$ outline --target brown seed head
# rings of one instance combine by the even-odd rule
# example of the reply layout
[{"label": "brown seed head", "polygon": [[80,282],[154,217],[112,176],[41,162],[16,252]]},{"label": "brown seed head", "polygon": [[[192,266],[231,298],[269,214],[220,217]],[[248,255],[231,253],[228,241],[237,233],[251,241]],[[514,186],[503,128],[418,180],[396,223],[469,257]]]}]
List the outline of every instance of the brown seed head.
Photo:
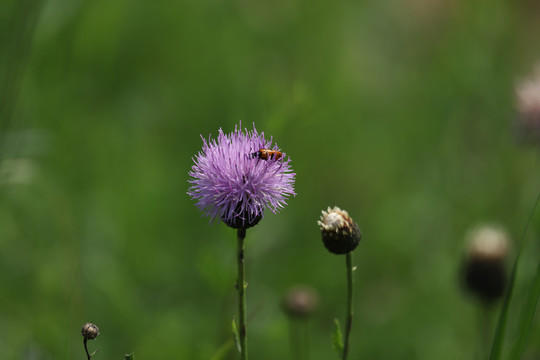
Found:
[{"label": "brown seed head", "polygon": [[88,340],[92,340],[96,338],[99,334],[99,329],[95,324],[91,323],[87,323],[83,325],[81,332],[84,338]]},{"label": "brown seed head", "polygon": [[327,211],[322,211],[321,220],[317,222],[321,230],[323,242],[326,248],[331,252],[335,254],[345,254],[354,250],[357,246],[361,238],[361,233],[359,228],[346,211],[342,210],[338,207],[332,208],[328,207]]}]

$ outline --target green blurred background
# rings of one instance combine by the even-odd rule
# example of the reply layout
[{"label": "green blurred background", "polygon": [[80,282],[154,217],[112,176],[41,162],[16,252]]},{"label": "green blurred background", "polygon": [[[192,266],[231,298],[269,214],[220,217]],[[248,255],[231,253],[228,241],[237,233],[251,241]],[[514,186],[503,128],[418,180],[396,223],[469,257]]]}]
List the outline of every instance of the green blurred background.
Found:
[{"label": "green blurred background", "polygon": [[[355,252],[356,294],[351,359],[474,359],[479,343],[477,305],[460,290],[457,274],[462,257],[465,231],[480,222],[500,222],[515,239],[519,238],[540,187],[540,168],[536,146],[524,146],[515,137],[514,87],[517,80],[530,73],[539,57],[540,8],[534,1],[384,0],[351,1],[285,0],[88,1],[78,0],[7,0],[0,2],[0,151],[0,350],[2,359],[84,359],[80,327],[89,320],[101,327],[101,334],[89,347],[101,349],[94,359],[114,359],[134,350],[136,359],[209,359],[231,338],[230,323],[236,312],[235,232],[222,224],[209,225],[186,194],[192,157],[202,147],[201,136],[231,131],[239,121],[272,136],[293,161],[297,195],[279,215],[270,214],[247,235],[249,350],[253,360],[290,359],[289,326],[279,304],[287,287],[302,282],[318,289],[320,307],[309,323],[310,360],[337,359],[330,342],[334,316],[343,321],[345,310],[345,258],[329,254],[323,247],[316,222],[322,209],[335,204],[349,211],[363,231],[363,241]],[[518,295],[510,317],[513,325],[540,252],[537,242],[531,241],[520,273]],[[540,356],[539,329],[535,326],[527,353],[532,359]],[[540,230],[538,214],[528,235],[537,240]],[[238,358],[232,350],[226,359]]]}]

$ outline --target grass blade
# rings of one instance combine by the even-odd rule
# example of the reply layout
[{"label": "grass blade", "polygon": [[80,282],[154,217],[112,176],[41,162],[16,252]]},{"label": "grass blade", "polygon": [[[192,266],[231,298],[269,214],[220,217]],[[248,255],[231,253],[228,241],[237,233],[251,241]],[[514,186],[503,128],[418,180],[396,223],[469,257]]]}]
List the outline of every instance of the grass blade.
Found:
[{"label": "grass blade", "polygon": [[539,263],[532,288],[528,297],[522,313],[520,325],[518,329],[518,339],[512,350],[512,359],[520,359],[524,351],[536,312],[538,302],[540,298],[540,263]]},{"label": "grass blade", "polygon": [[212,357],[211,360],[221,360],[225,358],[226,356],[234,346],[234,342],[231,340],[229,340],[223,344],[216,352]]},{"label": "grass blade", "polygon": [[519,247],[513,266],[500,315],[498,321],[490,356],[490,360],[499,360],[501,357],[507,324],[509,309],[513,294],[515,281],[517,274],[517,269],[521,255],[525,246],[525,237],[540,199],[540,193],[539,193],[534,204],[519,242]]}]

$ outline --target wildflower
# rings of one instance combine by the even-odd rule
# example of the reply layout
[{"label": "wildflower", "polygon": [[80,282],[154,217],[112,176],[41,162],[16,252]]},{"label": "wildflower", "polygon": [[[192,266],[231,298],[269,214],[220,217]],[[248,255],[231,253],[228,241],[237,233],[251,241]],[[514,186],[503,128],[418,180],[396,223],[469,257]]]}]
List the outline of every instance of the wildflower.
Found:
[{"label": "wildflower", "polygon": [[238,276],[236,286],[238,293],[238,326],[233,326],[238,342],[238,347],[242,360],[248,360],[247,343],[246,299],[245,262],[245,243],[246,229],[255,226],[262,218],[267,207],[276,214],[286,203],[286,199],[291,195],[296,195],[293,188],[295,176],[290,166],[290,160],[273,142],[273,138],[266,140],[264,133],[258,133],[254,124],[252,131],[242,130],[240,123],[232,133],[226,135],[220,128],[217,140],[209,138],[207,142],[203,137],[203,149],[193,158],[194,164],[189,173],[191,186],[187,194],[197,201],[196,206],[206,215],[210,217],[210,222],[222,220],[227,225],[237,230],[237,256]]},{"label": "wildflower", "polygon": [[251,131],[241,129],[240,123],[231,134],[226,134],[220,129],[216,140],[211,138],[207,140],[201,137],[203,141],[203,148],[194,158],[194,164],[189,174],[193,178],[188,181],[193,185],[187,190],[191,198],[197,201],[196,205],[205,215],[210,217],[210,221],[221,220],[233,228],[248,228],[257,224],[264,215],[264,211],[267,207],[274,213],[278,212],[286,203],[286,199],[291,195],[295,195],[294,188],[295,173],[293,173],[290,164],[290,159],[280,152],[280,156],[259,156],[259,150],[265,149],[273,152],[278,150],[277,144],[273,144],[273,139],[266,140],[264,133],[258,133],[254,124]]},{"label": "wildflower", "polygon": [[[355,269],[352,259],[352,252],[357,247],[361,237],[360,229],[347,212],[337,207],[332,208],[328,207],[327,211],[322,211],[321,220],[317,222],[321,230],[323,242],[325,246],[331,253],[338,254],[345,254],[347,275],[347,305],[346,310],[347,312],[344,344],[341,344],[341,340],[335,342],[335,349],[343,360],[347,360],[350,347],[350,337],[352,325],[353,313],[353,294],[354,290],[353,285],[353,273]],[[341,332],[339,323],[336,318],[336,328],[335,339],[341,338]]]},{"label": "wildflower", "polygon": [[492,303],[501,297],[504,293],[507,279],[505,263],[508,252],[508,238],[506,234],[502,229],[491,226],[484,226],[471,231],[468,237],[467,249],[464,270],[464,277],[465,285],[470,292],[476,296],[486,304]]},{"label": "wildflower", "polygon": [[317,222],[321,230],[323,242],[326,248],[331,252],[335,254],[345,254],[354,250],[357,246],[361,238],[361,233],[359,228],[346,211],[342,210],[338,207],[330,208],[329,206],[327,211],[322,211],[321,220]]}]

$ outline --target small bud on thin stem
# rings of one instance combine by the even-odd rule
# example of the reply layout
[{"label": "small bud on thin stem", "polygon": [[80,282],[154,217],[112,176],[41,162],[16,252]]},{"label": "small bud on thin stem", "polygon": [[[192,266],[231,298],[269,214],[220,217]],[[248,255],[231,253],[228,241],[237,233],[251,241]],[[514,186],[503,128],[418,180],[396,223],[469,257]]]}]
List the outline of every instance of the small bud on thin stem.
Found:
[{"label": "small bud on thin stem", "polygon": [[296,285],[288,289],[282,301],[282,310],[288,315],[289,321],[289,326],[290,348],[293,360],[308,360],[308,356],[309,342],[307,321],[312,313],[315,311],[318,305],[318,295],[315,289],[307,285]]},{"label": "small bud on thin stem", "polygon": [[327,211],[322,211],[321,220],[317,222],[320,227],[323,242],[328,251],[337,255],[346,254],[347,284],[347,312],[345,332],[345,339],[341,355],[343,360],[347,360],[350,346],[350,335],[352,326],[353,312],[353,272],[355,268],[352,264],[352,252],[358,245],[361,239],[361,233],[358,224],[349,216],[348,212],[336,206],[333,208],[328,207]]},{"label": "small bud on thin stem", "polygon": [[86,323],[82,328],[81,331],[81,335],[82,333],[84,339],[83,342],[85,350],[87,357],[88,360],[90,360],[92,356],[96,354],[99,349],[99,348],[91,354],[89,352],[87,346],[87,341],[95,339],[99,334],[99,328],[94,324],[90,323]]}]

